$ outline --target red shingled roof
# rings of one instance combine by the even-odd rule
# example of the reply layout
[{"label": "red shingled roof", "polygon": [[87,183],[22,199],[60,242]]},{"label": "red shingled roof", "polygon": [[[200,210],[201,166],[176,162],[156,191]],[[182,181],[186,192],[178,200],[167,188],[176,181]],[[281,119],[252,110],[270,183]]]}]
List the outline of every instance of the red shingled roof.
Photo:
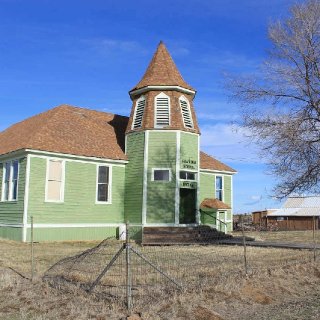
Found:
[{"label": "red shingled roof", "polygon": [[202,209],[231,209],[231,207],[225,203],[217,199],[210,198],[206,198],[201,202],[200,207]]},{"label": "red shingled roof", "polygon": [[178,86],[195,91],[182,77],[173,60],[163,42],[160,42],[154,55],[144,75],[141,80],[131,91],[132,91],[148,86],[154,86],[158,85],[169,86]]},{"label": "red shingled roof", "polygon": [[232,172],[236,173],[237,171],[232,168],[221,162],[209,155],[201,151],[200,154],[200,168],[203,169],[214,170],[221,171],[225,171]]},{"label": "red shingled roof", "polygon": [[124,150],[125,139],[125,131],[128,121],[127,117],[66,105],[62,105],[45,112],[34,116],[12,126],[0,133],[0,154],[4,154],[21,149],[31,149],[61,153],[93,157],[98,157],[112,159],[127,160]]},{"label": "red shingled roof", "polygon": [[[23,149],[30,149],[92,157],[96,157],[110,159],[127,160],[125,153],[125,132],[128,122],[128,117],[66,105],[62,105],[40,114],[39,114],[13,125],[4,131],[0,132],[0,155]],[[213,170],[235,172],[235,170],[201,151],[200,156],[200,168]]]}]

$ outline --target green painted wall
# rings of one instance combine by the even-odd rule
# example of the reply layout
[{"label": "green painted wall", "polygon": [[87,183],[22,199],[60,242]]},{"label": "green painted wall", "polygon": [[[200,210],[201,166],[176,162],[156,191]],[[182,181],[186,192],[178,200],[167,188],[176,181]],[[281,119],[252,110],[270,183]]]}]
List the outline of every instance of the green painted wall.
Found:
[{"label": "green painted wall", "polygon": [[[0,202],[0,223],[13,224],[19,224],[23,222],[24,200],[25,183],[26,171],[26,157],[19,159],[19,169],[18,192],[18,201],[12,201],[8,202],[8,201]],[[3,163],[0,163],[0,200],[2,195],[1,195],[3,176]]]},{"label": "green painted wall", "polygon": [[182,132],[181,131],[180,140],[180,169],[188,171],[189,170],[198,170],[199,166],[198,159],[198,135],[194,134],[189,134]]},{"label": "green painted wall", "polygon": [[[230,175],[216,174],[200,173],[200,203],[206,198],[215,198],[215,175],[223,176],[223,195],[225,203],[231,206],[232,202],[231,196],[232,196],[231,188],[232,188],[232,179]],[[206,224],[215,224],[217,215],[217,213],[207,209],[206,213],[201,213],[201,223]],[[226,210],[226,213],[220,213],[220,220],[224,221],[224,219],[228,220],[232,220],[232,210]],[[228,223],[227,228],[228,232],[232,231],[232,223]],[[219,229],[224,232],[224,226],[222,224]]]},{"label": "green painted wall", "polygon": [[[33,235],[35,241],[57,241],[61,240],[65,241],[72,240],[102,240],[108,237],[116,237],[118,234],[118,227],[83,227],[79,228],[73,227],[69,227],[67,228],[34,228]],[[31,229],[27,229],[27,241],[30,241]]]},{"label": "green painted wall", "polygon": [[[96,204],[96,185],[97,167],[96,163],[87,163],[72,161],[65,161],[65,183],[64,202],[60,203],[45,202],[46,164],[47,162],[45,158],[32,157],[30,165],[28,220],[30,223],[30,217],[33,216],[35,224],[40,223],[114,223],[123,222],[124,218],[124,206],[123,202],[124,192],[125,167],[111,166],[112,170],[112,204]],[[102,161],[98,164],[105,164]]]},{"label": "green painted wall", "polygon": [[142,223],[142,208],[143,186],[144,157],[144,152],[145,134],[143,131],[138,133],[132,133],[127,136],[127,148],[126,152],[129,160],[129,162],[126,166],[125,193],[124,201],[125,219],[132,223]]},{"label": "green painted wall", "polygon": [[22,241],[22,230],[24,229],[17,227],[7,227],[1,226],[0,229],[0,238],[3,238],[18,241]]},{"label": "green painted wall", "polygon": [[[149,131],[148,156],[148,172],[147,203],[147,223],[174,223],[175,219],[175,198],[176,176],[176,139],[177,132],[153,131]],[[171,182],[152,181],[152,168],[167,168],[171,169]]]}]

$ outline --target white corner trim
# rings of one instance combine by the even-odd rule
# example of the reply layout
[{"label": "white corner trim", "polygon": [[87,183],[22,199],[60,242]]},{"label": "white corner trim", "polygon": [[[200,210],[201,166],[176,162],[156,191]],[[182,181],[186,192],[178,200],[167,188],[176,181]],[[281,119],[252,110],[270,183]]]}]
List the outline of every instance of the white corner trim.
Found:
[{"label": "white corner trim", "polygon": [[150,86],[146,86],[142,88],[130,91],[130,93],[129,91],[130,97],[141,94],[145,92],[153,90],[156,91],[177,91],[188,94],[195,95],[196,93],[197,92],[180,86],[164,86],[158,85],[152,86],[152,85]]},{"label": "white corner trim", "polygon": [[177,131],[176,138],[176,181],[175,200],[175,225],[178,225],[179,223],[180,200],[180,162],[181,142],[181,132],[179,131]]},{"label": "white corner trim", "polygon": [[24,201],[23,218],[23,226],[22,241],[25,242],[27,241],[27,231],[28,215],[28,211],[29,195],[29,191],[30,171],[30,155],[28,154],[26,158],[26,168],[25,187]]},{"label": "white corner trim", "polygon": [[143,188],[142,207],[142,224],[145,225],[147,220],[147,194],[148,174],[148,157],[149,137],[149,132],[147,129],[145,132],[144,149],[144,153],[143,180]]},{"label": "white corner trim", "polygon": [[197,224],[200,225],[201,223],[200,205],[200,192],[201,188],[200,183],[200,135],[198,135],[198,149],[197,147],[198,153],[198,164],[197,181],[197,193],[196,208],[197,212],[196,219]]}]

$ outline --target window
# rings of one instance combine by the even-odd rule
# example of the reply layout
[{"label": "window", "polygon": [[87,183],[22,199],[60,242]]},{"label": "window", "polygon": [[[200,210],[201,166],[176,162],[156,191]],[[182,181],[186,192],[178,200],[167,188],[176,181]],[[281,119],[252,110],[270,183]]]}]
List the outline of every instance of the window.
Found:
[{"label": "window", "polygon": [[216,199],[219,199],[217,200],[223,201],[223,180],[222,176],[216,176]]},{"label": "window", "polygon": [[180,171],[180,179],[187,180],[196,180],[196,173],[192,172],[184,171]]},{"label": "window", "polygon": [[146,100],[145,100],[144,96],[142,96],[137,100],[136,105],[135,112],[132,127],[132,129],[136,129],[141,127],[142,125],[143,116],[145,107]]},{"label": "window", "polygon": [[161,128],[162,127],[168,126],[170,123],[170,104],[169,97],[163,93],[160,93],[155,99],[155,127]]},{"label": "window", "polygon": [[190,107],[189,102],[184,96],[181,96],[179,100],[182,116],[184,124],[184,126],[187,128],[193,128],[193,123],[191,115]]},{"label": "window", "polygon": [[107,166],[99,166],[98,169],[97,188],[97,202],[109,202],[109,167]]},{"label": "window", "polygon": [[155,181],[171,181],[171,171],[168,169],[153,169],[153,173],[152,180]]},{"label": "window", "polygon": [[18,160],[14,160],[4,163],[3,168],[4,169],[3,176],[3,184],[2,191],[3,189],[2,197],[2,201],[15,201],[17,200],[18,192],[18,180],[19,164]]},{"label": "window", "polygon": [[47,184],[46,197],[46,201],[53,202],[62,202],[63,200],[63,189],[64,162],[61,160],[48,160],[47,165]]}]

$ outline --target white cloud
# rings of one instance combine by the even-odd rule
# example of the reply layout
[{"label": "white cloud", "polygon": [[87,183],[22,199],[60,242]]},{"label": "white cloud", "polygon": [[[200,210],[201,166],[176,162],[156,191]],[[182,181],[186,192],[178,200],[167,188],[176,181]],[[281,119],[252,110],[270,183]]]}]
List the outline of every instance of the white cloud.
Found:
[{"label": "white cloud", "polygon": [[125,52],[125,53],[136,52],[140,53],[145,54],[148,52],[141,44],[136,41],[131,41],[114,39],[106,38],[99,38],[97,39],[89,39],[82,41],[85,43],[89,45],[95,49],[96,50],[102,53]]}]

